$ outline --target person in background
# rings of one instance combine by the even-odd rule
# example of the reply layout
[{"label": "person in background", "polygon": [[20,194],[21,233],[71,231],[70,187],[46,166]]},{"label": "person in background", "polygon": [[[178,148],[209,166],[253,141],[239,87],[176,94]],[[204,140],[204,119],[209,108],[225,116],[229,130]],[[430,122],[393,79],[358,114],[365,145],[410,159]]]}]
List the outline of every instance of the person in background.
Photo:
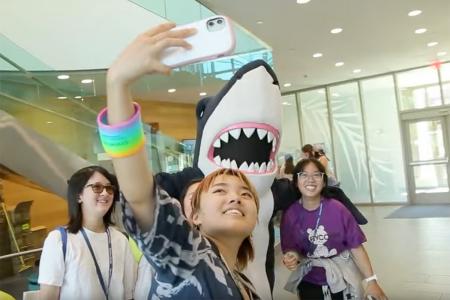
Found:
[{"label": "person in background", "polygon": [[69,212],[69,222],[66,229],[67,235],[66,246],[64,250],[62,233],[58,230],[51,231],[45,241],[40,261],[39,278],[40,290],[39,295],[40,299],[132,299],[136,275],[136,265],[125,235],[113,227],[111,218],[114,208],[113,202],[119,198],[118,185],[116,177],[100,166],[90,166],[79,170],[72,175],[68,182],[68,189],[67,196]]},{"label": "person in background", "polygon": [[192,211],[192,201],[193,195],[195,195],[196,190],[202,180],[201,178],[197,179],[194,179],[191,181],[189,183],[183,190],[180,195],[180,202],[183,214],[189,220],[191,219]]},{"label": "person in background", "polygon": [[244,174],[237,170],[219,169],[205,177],[198,187],[192,202],[192,226],[182,214],[180,203],[172,198],[155,183],[152,172],[148,166],[139,105],[131,101],[130,90],[131,84],[146,74],[158,73],[169,74],[171,69],[160,62],[163,51],[170,47],[191,48],[185,39],[196,32],[191,29],[175,29],[175,24],[167,23],[155,27],[137,37],[121,54],[108,71],[107,78],[107,109],[102,110],[97,118],[102,145],[113,159],[113,163],[121,188],[122,195],[121,199],[125,228],[138,243],[144,255],[154,269],[150,291],[151,297],[161,299],[260,299],[251,283],[241,272],[253,258],[254,252],[251,240],[251,234],[256,225],[259,207],[258,196],[253,186]]},{"label": "person in background", "polygon": [[285,160],[283,164],[280,169],[279,176],[279,178],[286,178],[292,181],[293,175],[294,164],[292,155],[288,154],[287,153],[284,157]]},{"label": "person in background", "polygon": [[303,156],[302,159],[315,158],[316,156],[313,146],[310,144],[305,144],[302,148],[302,152]]},{"label": "person in background", "polygon": [[[386,296],[377,281],[377,277],[374,273],[367,253],[363,245],[366,240],[364,233],[348,210],[338,201],[328,197],[326,187],[327,177],[324,166],[317,159],[309,158],[301,160],[294,168],[294,183],[302,195],[298,202],[293,203],[283,214],[280,227],[282,252],[284,253],[283,262],[289,270],[293,271],[285,288],[293,293],[297,292],[301,300],[334,299],[363,299],[363,295],[369,295],[378,300],[387,300]],[[364,293],[361,283],[364,279],[367,285]]]}]

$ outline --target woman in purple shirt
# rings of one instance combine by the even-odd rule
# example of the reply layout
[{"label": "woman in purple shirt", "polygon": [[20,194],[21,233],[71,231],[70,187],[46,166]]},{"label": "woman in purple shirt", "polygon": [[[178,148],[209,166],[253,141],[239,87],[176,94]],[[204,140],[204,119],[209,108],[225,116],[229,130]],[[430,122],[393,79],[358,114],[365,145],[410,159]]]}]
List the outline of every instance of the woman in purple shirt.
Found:
[{"label": "woman in purple shirt", "polygon": [[302,195],[298,202],[293,203],[283,215],[281,223],[281,247],[284,254],[283,262],[292,273],[285,288],[293,292],[297,292],[302,300],[331,299],[363,299],[363,296],[371,296],[378,300],[387,299],[383,291],[377,283],[377,278],[372,269],[368,255],[362,244],[366,241],[365,235],[349,211],[339,202],[326,196],[326,187],[327,177],[324,166],[316,159],[304,159],[299,162],[294,169],[293,182]]}]

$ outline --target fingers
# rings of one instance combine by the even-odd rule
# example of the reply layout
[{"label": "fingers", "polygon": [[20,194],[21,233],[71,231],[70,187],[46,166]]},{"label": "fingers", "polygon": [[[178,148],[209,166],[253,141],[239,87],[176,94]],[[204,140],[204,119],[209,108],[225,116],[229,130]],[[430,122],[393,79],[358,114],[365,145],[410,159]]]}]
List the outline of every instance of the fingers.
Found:
[{"label": "fingers", "polygon": [[176,24],[174,23],[168,22],[170,23],[164,23],[157,25],[159,26],[154,27],[147,31],[142,34],[150,37],[152,37],[158,34],[169,31],[171,29],[176,27]]},{"label": "fingers", "polygon": [[189,43],[182,39],[172,38],[167,38],[163,40],[162,40],[155,45],[155,50],[159,52],[160,51],[169,47],[182,47],[186,49],[190,49],[192,47]]}]

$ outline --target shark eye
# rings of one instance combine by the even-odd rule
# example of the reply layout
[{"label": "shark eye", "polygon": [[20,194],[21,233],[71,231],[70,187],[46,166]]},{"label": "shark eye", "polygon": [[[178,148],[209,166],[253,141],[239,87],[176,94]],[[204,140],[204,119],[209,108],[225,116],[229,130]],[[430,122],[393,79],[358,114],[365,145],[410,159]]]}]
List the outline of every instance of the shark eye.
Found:
[{"label": "shark eye", "polygon": [[196,110],[197,119],[201,119],[204,115],[205,110],[208,102],[209,100],[209,98],[204,98],[200,100],[197,105]]}]

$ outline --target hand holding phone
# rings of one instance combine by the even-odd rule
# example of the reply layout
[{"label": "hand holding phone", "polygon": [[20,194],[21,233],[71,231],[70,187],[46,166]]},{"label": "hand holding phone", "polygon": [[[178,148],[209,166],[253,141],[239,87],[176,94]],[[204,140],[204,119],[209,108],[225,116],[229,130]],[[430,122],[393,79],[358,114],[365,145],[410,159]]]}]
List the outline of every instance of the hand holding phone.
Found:
[{"label": "hand holding phone", "polygon": [[164,64],[172,68],[229,55],[233,53],[235,46],[235,36],[229,19],[223,16],[214,16],[203,20],[180,26],[175,27],[173,30],[188,28],[195,28],[197,33],[185,39],[192,47],[191,49],[187,49],[179,47],[171,47],[163,51],[161,61]]}]

